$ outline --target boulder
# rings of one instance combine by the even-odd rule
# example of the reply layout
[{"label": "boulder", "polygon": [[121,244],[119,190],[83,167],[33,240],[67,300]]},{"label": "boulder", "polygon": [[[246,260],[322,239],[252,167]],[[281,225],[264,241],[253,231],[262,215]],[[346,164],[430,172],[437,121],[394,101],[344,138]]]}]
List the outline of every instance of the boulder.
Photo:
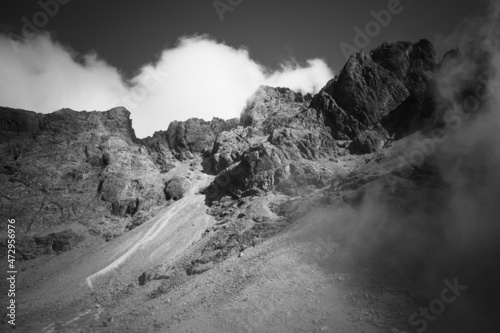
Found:
[{"label": "boulder", "polygon": [[181,178],[179,177],[175,177],[166,183],[164,191],[166,200],[172,200],[176,201],[181,199],[185,196],[188,191],[190,187],[190,182],[186,179]]},{"label": "boulder", "polygon": [[384,145],[387,140],[387,134],[384,135],[381,131],[371,130],[366,130],[359,134],[351,143],[348,147],[348,150],[353,154],[368,154],[373,153],[381,149]]}]

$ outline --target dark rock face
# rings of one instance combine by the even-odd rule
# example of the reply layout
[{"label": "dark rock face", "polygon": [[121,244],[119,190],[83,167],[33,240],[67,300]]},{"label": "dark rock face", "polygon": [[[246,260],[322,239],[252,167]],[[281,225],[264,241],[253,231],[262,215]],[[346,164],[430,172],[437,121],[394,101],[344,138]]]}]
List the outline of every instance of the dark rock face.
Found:
[{"label": "dark rock face", "polygon": [[407,42],[385,43],[368,54],[364,52],[359,52],[350,58],[339,75],[333,79],[323,88],[321,92],[314,96],[310,106],[324,114],[325,124],[330,127],[334,138],[342,140],[350,139],[356,141],[351,148],[353,153],[372,152],[379,144],[371,144],[372,148],[360,148],[362,142],[372,142],[376,136],[377,140],[387,135],[384,130],[380,131],[379,122],[387,130],[389,135],[400,137],[408,134],[421,126],[423,121],[427,115],[425,109],[432,104],[431,94],[432,78],[437,65],[437,59],[433,45],[428,40],[422,40],[414,44]]},{"label": "dark rock face", "polygon": [[313,97],[310,107],[322,113],[325,123],[325,125],[330,128],[333,138],[337,140],[351,140],[357,136],[361,131],[366,129],[367,127],[351,115],[349,115],[340,107],[337,104],[333,97],[328,94],[323,90]]},{"label": "dark rock face", "polygon": [[434,74],[438,66],[438,62],[433,45],[428,40],[422,40],[414,44],[402,42],[390,44],[384,43],[383,45],[372,52],[372,57],[383,66],[391,70],[400,78],[410,92],[410,96],[401,104],[382,119],[381,123],[386,130],[397,139],[409,134],[423,127],[425,123],[430,117],[432,111],[436,109],[434,98],[435,89]]},{"label": "dark rock face", "polygon": [[0,114],[0,130],[18,133],[29,132],[36,133],[41,130],[41,122],[44,117],[43,115],[31,111],[19,112],[20,110],[2,107]]},{"label": "dark rock face", "polygon": [[401,103],[409,96],[409,92],[402,82],[388,70],[375,62],[370,55],[361,51],[350,58],[335,82],[325,90],[347,114],[352,116],[361,123],[366,126],[376,123],[380,118],[387,114]]},{"label": "dark rock face", "polygon": [[394,110],[383,118],[380,123],[387,131],[389,135],[395,139],[399,139],[416,131],[423,128],[430,120],[436,108],[436,104],[433,86],[434,86],[431,82],[425,92],[420,96],[411,96]]},{"label": "dark rock face", "polygon": [[419,95],[425,91],[428,81],[432,76],[438,62],[438,60],[433,46],[428,40],[422,40],[414,44],[407,42],[385,43],[371,52],[371,56],[374,61],[391,72],[397,78],[404,84],[412,96]]}]

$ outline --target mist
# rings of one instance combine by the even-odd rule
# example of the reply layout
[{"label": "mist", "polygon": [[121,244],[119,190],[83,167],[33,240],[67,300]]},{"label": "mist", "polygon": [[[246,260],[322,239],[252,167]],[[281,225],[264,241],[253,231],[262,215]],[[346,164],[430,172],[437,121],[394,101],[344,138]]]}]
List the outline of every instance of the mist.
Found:
[{"label": "mist", "polygon": [[321,89],[333,75],[332,71],[322,59],[308,59],[303,66],[292,60],[284,59],[278,70],[272,70],[258,63],[244,47],[235,48],[216,41],[207,36],[182,37],[174,47],[163,50],[155,62],[143,65],[131,79],[126,79],[119,69],[99,58],[98,54],[79,54],[70,48],[57,42],[46,32],[29,39],[17,41],[0,34],[0,74],[3,79],[0,83],[0,105],[47,113],[63,108],[69,108],[79,111],[104,111],[117,106],[123,106],[132,112],[133,125],[138,137],[148,136],[159,130],[165,130],[172,120],[184,120],[194,117],[211,120],[213,116],[225,119],[238,117],[252,93],[261,85],[279,86],[306,93],[314,93]]},{"label": "mist", "polygon": [[[490,16],[482,18],[483,25],[473,25],[468,29],[461,29],[462,35],[454,34],[449,39],[459,42],[457,53],[444,60],[435,78],[437,109],[429,129],[404,139],[396,145],[405,143],[407,148],[402,150],[406,160],[411,160],[411,154],[417,152],[424,158],[410,166],[410,171],[399,168],[389,173],[392,183],[389,187],[384,177],[362,188],[362,199],[345,222],[348,226],[349,243],[359,249],[363,255],[372,256],[392,266],[395,271],[410,270],[424,297],[422,307],[429,306],[429,301],[439,296],[445,279],[451,281],[455,278],[468,288],[456,302],[447,306],[446,319],[429,331],[444,332],[459,332],[482,331],[496,326],[494,319],[500,306],[498,302],[500,295],[496,283],[500,277],[498,262],[500,251],[500,206],[498,202],[500,195],[500,74],[500,40],[497,33],[499,19],[498,5],[492,4]],[[439,129],[439,138],[435,137],[436,129]]]}]

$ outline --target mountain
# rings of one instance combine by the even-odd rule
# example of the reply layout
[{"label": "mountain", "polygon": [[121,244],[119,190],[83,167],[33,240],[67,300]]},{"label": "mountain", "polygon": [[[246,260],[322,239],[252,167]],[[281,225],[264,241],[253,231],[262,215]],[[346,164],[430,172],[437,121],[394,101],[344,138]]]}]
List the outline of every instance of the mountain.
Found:
[{"label": "mountain", "polygon": [[[171,122],[165,130],[143,139],[136,138],[129,112],[120,106],[104,112],[77,112],[65,108],[50,114],[0,107],[0,217],[6,231],[9,219],[16,219],[17,328],[28,331],[72,332],[87,328],[97,332],[157,331],[164,332],[298,331],[379,332],[425,329],[432,333],[489,329],[499,294],[493,286],[500,274],[495,264],[500,250],[497,244],[499,180],[498,117],[495,107],[496,59],[485,41],[477,41],[460,50],[451,50],[440,61],[430,41],[385,43],[370,52],[359,52],[350,57],[343,69],[314,96],[284,88],[260,87],[249,99],[239,119],[193,119]],[[6,237],[0,247],[5,258],[9,249]],[[443,288],[454,293],[455,301],[448,302]],[[430,308],[433,320],[418,310]],[[2,291],[10,288],[3,278]]]}]

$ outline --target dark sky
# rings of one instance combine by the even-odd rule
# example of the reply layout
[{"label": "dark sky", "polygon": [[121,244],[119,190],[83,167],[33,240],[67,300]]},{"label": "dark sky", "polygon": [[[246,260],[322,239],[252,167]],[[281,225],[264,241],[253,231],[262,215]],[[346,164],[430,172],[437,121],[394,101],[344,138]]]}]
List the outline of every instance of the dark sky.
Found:
[{"label": "dark sky", "polygon": [[[226,11],[222,22],[213,6],[214,0],[180,0],[118,1],[72,0],[61,6],[57,14],[50,18],[43,30],[48,30],[61,42],[82,53],[95,51],[104,59],[130,76],[142,65],[153,60],[165,47],[174,46],[179,36],[198,34],[208,34],[217,40],[234,47],[244,46],[248,48],[254,60],[274,69],[281,61],[292,57],[301,63],[310,58],[321,57],[337,72],[346,60],[339,46],[341,42],[352,44],[355,33],[353,29],[357,26],[364,30],[366,23],[373,20],[369,12],[387,9],[388,3],[396,0],[317,0],[313,1],[285,0],[244,0],[231,11]],[[393,15],[390,24],[381,28],[380,33],[371,40],[366,49],[370,49],[385,41],[406,40],[415,42],[424,37],[433,41],[436,34],[448,35],[466,17],[480,13],[485,10],[484,2],[469,0],[401,0],[402,13]],[[37,1],[5,0],[0,15],[0,26],[3,31],[20,32],[24,17],[31,21],[41,8]],[[238,0],[220,0],[224,3],[238,3]],[[55,0],[41,0],[48,3]]]}]

